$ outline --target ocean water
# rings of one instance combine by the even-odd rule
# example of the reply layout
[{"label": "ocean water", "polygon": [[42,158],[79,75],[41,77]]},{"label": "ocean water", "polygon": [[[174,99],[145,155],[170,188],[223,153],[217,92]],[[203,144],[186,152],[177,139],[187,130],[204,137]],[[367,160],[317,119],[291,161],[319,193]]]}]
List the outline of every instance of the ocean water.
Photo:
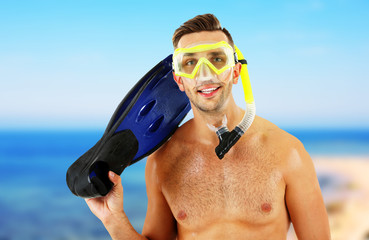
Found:
[{"label": "ocean water", "polygon": [[[102,135],[101,131],[22,131],[15,132],[2,130],[0,136],[0,240],[57,239],[109,239],[109,235],[102,224],[89,210],[83,199],[74,196],[68,189],[65,179],[66,171],[73,162],[88,149],[93,146]],[[304,144],[307,150],[311,155],[328,156],[369,156],[369,129],[343,130],[332,130],[310,129],[308,130],[293,130],[287,131],[300,139]],[[126,169],[122,175],[122,179],[124,190],[124,208],[131,222],[136,229],[141,232],[146,210],[147,200],[144,177],[145,159]],[[320,180],[323,191],[329,179],[321,175]]]}]

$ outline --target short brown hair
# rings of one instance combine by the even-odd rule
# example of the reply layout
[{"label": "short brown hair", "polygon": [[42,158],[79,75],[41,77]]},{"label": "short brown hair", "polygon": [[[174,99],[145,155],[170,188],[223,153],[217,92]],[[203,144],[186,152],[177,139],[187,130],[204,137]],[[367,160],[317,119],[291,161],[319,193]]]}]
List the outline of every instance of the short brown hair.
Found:
[{"label": "short brown hair", "polygon": [[204,14],[202,15],[198,15],[195,17],[187,21],[179,27],[179,28],[175,30],[172,40],[174,48],[177,48],[179,40],[181,39],[181,37],[187,34],[204,31],[222,31],[227,37],[230,45],[234,48],[234,43],[232,38],[229,32],[224,28],[222,28],[220,23],[218,19],[212,14]]}]

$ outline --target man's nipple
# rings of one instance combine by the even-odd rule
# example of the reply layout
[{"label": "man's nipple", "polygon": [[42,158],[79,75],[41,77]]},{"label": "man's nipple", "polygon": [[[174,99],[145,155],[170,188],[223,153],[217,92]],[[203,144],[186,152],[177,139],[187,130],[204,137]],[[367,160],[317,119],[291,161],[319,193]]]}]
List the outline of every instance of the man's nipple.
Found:
[{"label": "man's nipple", "polygon": [[188,215],[184,212],[186,211],[180,210],[177,216],[178,219],[181,220],[185,220],[187,216]]},{"label": "man's nipple", "polygon": [[269,213],[272,209],[272,207],[270,203],[263,203],[261,206],[261,210],[266,213]]}]

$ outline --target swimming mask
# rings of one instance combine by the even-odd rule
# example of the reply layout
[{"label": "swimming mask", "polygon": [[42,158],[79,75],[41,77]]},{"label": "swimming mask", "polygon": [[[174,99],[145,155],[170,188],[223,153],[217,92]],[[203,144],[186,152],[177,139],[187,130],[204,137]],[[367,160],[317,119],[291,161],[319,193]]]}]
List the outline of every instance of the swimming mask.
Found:
[{"label": "swimming mask", "polygon": [[185,48],[177,48],[173,55],[173,66],[175,74],[189,80],[190,79],[196,81],[204,81],[214,79],[218,81],[226,79],[223,75],[227,75],[231,69],[235,64],[234,50],[226,41],[222,41],[215,43],[203,43]]}]

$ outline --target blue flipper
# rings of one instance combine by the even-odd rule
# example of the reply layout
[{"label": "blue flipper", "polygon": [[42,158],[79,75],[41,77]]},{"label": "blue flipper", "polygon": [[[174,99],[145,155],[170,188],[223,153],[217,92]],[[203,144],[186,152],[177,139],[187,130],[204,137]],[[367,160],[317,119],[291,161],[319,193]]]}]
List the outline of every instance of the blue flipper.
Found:
[{"label": "blue flipper", "polygon": [[108,171],[111,170],[117,174],[120,175],[126,167],[136,162],[152,153],[168,140],[191,108],[189,101],[185,93],[180,91],[173,78],[172,67],[172,55],[169,55],[146,74],[129,92],[118,106],[109,123],[102,137],[97,143],[70,166],[67,172],[67,183],[69,188],[75,195],[86,198],[104,196],[110,191],[112,184],[108,178]]}]

